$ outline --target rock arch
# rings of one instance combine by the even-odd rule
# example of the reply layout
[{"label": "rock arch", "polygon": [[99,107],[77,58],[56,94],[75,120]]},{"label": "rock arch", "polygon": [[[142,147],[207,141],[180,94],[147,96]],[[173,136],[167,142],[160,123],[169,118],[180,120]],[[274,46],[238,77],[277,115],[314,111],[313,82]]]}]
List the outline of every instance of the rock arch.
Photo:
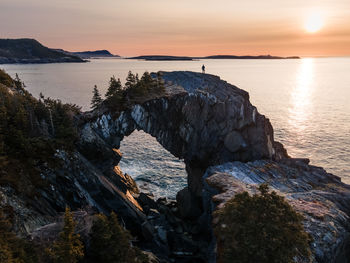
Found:
[{"label": "rock arch", "polygon": [[117,116],[112,112],[105,112],[100,114],[92,120],[88,120],[84,125],[81,138],[86,142],[93,140],[103,141],[107,147],[119,148],[121,140],[132,133],[135,129],[144,131],[157,139],[162,146],[175,156],[184,160],[188,176],[188,185],[190,192],[196,196],[200,196],[202,188],[202,176],[205,170],[210,166],[230,161],[248,161],[260,159],[280,159],[288,156],[280,143],[274,142],[273,129],[268,119],[258,113],[257,109],[249,102],[249,94],[242,90],[222,80],[216,76],[191,72],[163,72],[163,77],[166,83],[166,95],[135,105],[130,109],[122,112]]}]

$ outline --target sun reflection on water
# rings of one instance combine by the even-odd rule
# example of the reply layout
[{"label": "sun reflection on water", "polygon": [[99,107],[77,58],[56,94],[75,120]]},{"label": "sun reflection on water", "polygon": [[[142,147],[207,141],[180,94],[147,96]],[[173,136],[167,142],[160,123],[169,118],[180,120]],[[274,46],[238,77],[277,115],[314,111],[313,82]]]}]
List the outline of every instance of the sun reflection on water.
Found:
[{"label": "sun reflection on water", "polygon": [[291,100],[289,110],[289,124],[293,127],[298,136],[304,131],[306,127],[311,114],[312,104],[312,99],[311,99],[313,91],[313,82],[314,74],[313,70],[314,66],[314,62],[312,58],[306,58],[301,61],[299,68],[296,75],[296,85],[292,91],[290,98]]}]

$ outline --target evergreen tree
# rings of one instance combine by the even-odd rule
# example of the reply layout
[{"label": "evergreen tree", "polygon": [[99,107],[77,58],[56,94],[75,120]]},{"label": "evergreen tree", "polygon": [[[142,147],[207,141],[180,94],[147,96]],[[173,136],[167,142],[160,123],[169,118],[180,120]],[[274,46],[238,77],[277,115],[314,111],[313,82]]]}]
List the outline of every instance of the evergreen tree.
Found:
[{"label": "evergreen tree", "polygon": [[93,91],[93,96],[91,102],[91,108],[94,110],[98,108],[101,104],[103,100],[102,99],[99,91],[96,85],[95,84]]},{"label": "evergreen tree", "polygon": [[165,88],[164,81],[162,77],[162,74],[159,70],[157,73],[157,91],[162,93],[165,92]]},{"label": "evergreen tree", "polygon": [[53,260],[54,262],[59,263],[74,263],[78,262],[78,259],[82,258],[84,255],[83,249],[83,245],[79,238],[80,238],[79,234],[75,234],[75,229],[76,223],[73,219],[70,209],[66,207],[64,218],[64,226],[62,231],[59,235],[58,241],[55,241],[51,249],[48,250],[49,255]]},{"label": "evergreen tree", "polygon": [[122,87],[120,79],[117,80],[114,75],[110,80],[109,83],[109,87],[105,95],[106,99],[110,99],[114,96],[122,91]]},{"label": "evergreen tree", "polygon": [[124,230],[122,226],[119,224],[117,216],[113,211],[109,217],[102,214],[97,215],[97,220],[94,222],[91,233],[90,250],[90,256],[93,262],[116,263],[124,263],[147,262],[144,255],[140,251],[136,249],[131,246],[131,236],[128,231]]},{"label": "evergreen tree", "polygon": [[146,71],[146,73],[145,71],[141,78],[141,81],[146,90],[149,90],[147,91],[151,92],[156,88],[157,84],[155,80],[151,77],[150,73]]},{"label": "evergreen tree", "polygon": [[125,89],[129,89],[135,87],[138,82],[138,76],[136,79],[136,76],[130,71],[129,71],[127,76],[125,85]]}]

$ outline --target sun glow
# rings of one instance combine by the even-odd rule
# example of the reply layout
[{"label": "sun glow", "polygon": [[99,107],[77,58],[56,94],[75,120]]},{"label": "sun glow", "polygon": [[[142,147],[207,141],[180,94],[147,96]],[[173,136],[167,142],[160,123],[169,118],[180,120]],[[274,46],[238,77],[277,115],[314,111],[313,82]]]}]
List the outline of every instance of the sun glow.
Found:
[{"label": "sun glow", "polygon": [[305,21],[304,26],[305,30],[310,33],[314,33],[318,31],[322,28],[324,24],[324,20],[321,14],[319,13],[312,13],[308,15]]}]

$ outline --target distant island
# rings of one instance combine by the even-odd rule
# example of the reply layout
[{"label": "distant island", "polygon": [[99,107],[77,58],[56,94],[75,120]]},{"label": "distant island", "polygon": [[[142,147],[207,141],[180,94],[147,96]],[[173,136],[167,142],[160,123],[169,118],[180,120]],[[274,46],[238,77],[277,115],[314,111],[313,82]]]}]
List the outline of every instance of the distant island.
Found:
[{"label": "distant island", "polygon": [[144,55],[142,56],[130,57],[126,59],[134,59],[150,61],[188,61],[202,59],[300,59],[300,57],[296,56],[282,57],[278,56],[264,55],[253,56],[249,55],[242,56],[232,55],[218,55],[199,57],[178,56],[156,55]]},{"label": "distant island", "polygon": [[146,60],[149,61],[175,61],[173,60],[180,61],[185,61],[192,60],[195,58],[184,56],[176,56],[158,55],[142,55],[144,56],[140,56],[125,58],[128,59]]},{"label": "distant island", "polygon": [[201,57],[201,59],[300,59],[300,57],[296,56],[282,57],[278,56],[264,55],[253,56],[249,55],[242,56],[230,55],[215,55],[211,56]]},{"label": "distant island", "polygon": [[11,64],[18,63],[22,64],[33,63],[53,63],[76,62],[87,62],[80,57],[70,53],[57,50],[46,47],[36,40],[24,38],[25,39],[0,39],[0,64]]},{"label": "distant island", "polygon": [[85,59],[94,58],[104,58],[108,57],[112,58],[112,57],[116,58],[121,56],[112,54],[107,50],[97,50],[95,51],[89,51],[75,52],[71,52],[71,54],[78,56],[81,58]]}]

